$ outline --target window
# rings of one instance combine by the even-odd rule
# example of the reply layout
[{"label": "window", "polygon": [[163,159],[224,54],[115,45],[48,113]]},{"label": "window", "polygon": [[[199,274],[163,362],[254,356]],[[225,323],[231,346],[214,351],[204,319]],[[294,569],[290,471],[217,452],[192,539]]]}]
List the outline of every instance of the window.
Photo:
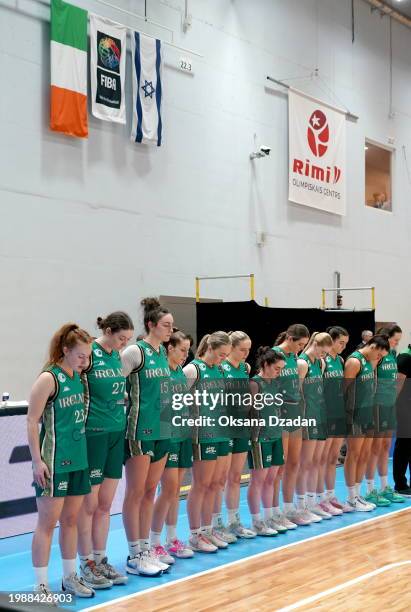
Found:
[{"label": "window", "polygon": [[365,144],[365,202],[366,206],[376,208],[387,211],[392,211],[391,176],[391,165],[392,151],[376,144],[366,141]]}]

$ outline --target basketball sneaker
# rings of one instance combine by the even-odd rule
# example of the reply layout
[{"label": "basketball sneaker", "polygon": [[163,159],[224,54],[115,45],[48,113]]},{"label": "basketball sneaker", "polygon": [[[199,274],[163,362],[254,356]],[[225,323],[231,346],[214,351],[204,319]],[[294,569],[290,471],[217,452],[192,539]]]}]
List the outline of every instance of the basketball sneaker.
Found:
[{"label": "basketball sneaker", "polygon": [[80,567],[80,575],[86,585],[91,588],[96,590],[109,588],[113,586],[113,582],[104,575],[98,568],[94,560],[89,559],[84,566]]},{"label": "basketball sneaker", "polygon": [[69,594],[82,598],[90,598],[95,596],[95,590],[86,585],[82,577],[79,577],[76,572],[67,577],[63,577],[62,582],[62,591]]},{"label": "basketball sneaker", "polygon": [[193,550],[187,546],[184,542],[176,538],[176,539],[171,542],[167,543],[166,547],[169,554],[181,559],[193,558],[194,554]]},{"label": "basketball sneaker", "polygon": [[210,539],[205,535],[205,534],[201,533],[197,535],[191,535],[188,542],[190,547],[194,552],[211,553],[215,553],[218,551],[218,547],[212,543]]}]

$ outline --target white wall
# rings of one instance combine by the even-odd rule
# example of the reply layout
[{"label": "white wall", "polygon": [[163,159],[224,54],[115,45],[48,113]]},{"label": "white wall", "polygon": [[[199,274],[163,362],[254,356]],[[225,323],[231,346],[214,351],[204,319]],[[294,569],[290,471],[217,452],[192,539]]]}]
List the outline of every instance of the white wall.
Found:
[{"label": "white wall", "polygon": [[[164,146],[158,149],[129,143],[131,91],[127,89],[128,123],[126,129],[90,118],[90,137],[85,143],[48,131],[49,47],[49,24],[33,15],[48,15],[48,10],[33,0],[18,3],[27,14],[15,10],[16,0],[0,0],[0,60],[2,67],[0,103],[0,248],[1,308],[0,391],[7,389],[14,399],[25,397],[46,353],[49,336],[62,322],[75,319],[92,331],[96,316],[120,307],[138,319],[137,299],[150,294],[194,296],[194,275],[241,274],[255,272],[258,301],[268,296],[271,306],[318,306],[321,286],[332,286],[334,269],[341,271],[343,283],[351,285],[377,285],[377,320],[398,320],[407,332],[411,329],[410,292],[407,270],[411,249],[408,238],[410,183],[401,147],[406,146],[410,163],[411,31],[393,22],[393,104],[396,117],[389,119],[389,20],[378,16],[361,0],[355,2],[356,25],[355,44],[351,43],[351,0],[189,0],[194,25],[185,35],[181,28],[183,0],[148,0],[149,17],[174,29],[176,42],[205,54],[203,59],[194,59],[194,77],[164,66]],[[317,67],[323,80],[309,79],[294,82],[300,89],[332,102],[342,103],[360,117],[358,124],[347,122],[348,162],[348,211],[345,219],[287,203],[287,99],[283,92],[266,86],[266,74],[279,78],[308,76]],[[390,215],[364,206],[364,137],[386,143],[388,137],[395,137],[393,184],[394,213]],[[247,282],[203,283],[203,295],[235,300],[248,298]],[[170,35],[91,1],[74,0],[79,5],[165,39]],[[247,157],[257,142],[273,146],[271,157],[252,164]],[[143,13],[144,0],[111,0],[121,6]],[[267,245],[259,249],[255,244],[255,230],[267,233]],[[165,60],[171,64],[184,54],[166,47]],[[369,300],[356,296],[356,306],[367,306]]]}]

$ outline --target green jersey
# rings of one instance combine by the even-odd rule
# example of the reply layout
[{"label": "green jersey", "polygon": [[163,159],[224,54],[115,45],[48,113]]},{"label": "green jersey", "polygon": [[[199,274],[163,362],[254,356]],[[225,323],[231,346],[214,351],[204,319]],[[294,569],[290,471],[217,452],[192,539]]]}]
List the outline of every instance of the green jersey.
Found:
[{"label": "green jersey", "polygon": [[[185,395],[188,391],[187,380],[185,375],[181,366],[177,366],[176,370],[170,369],[171,394]],[[177,433],[173,427],[172,432],[176,434],[171,437],[173,443],[181,442],[192,437],[189,429],[182,427],[178,428],[185,434],[181,436],[178,435],[178,430]],[[185,417],[190,418],[189,407],[180,410],[178,413],[183,418]],[[173,416],[178,412],[172,411]]]},{"label": "green jersey", "polygon": [[374,403],[375,383],[375,376],[372,363],[365,358],[363,354],[358,351],[355,351],[348,357],[357,359],[360,363],[360,370],[355,381],[355,393],[354,397],[355,403],[354,407],[356,411],[361,411],[361,409],[372,407]]},{"label": "green jersey", "polygon": [[327,408],[327,411],[343,416],[345,410],[343,386],[344,374],[344,363],[342,358],[338,354],[334,359],[331,355],[327,355],[324,360],[325,366],[323,375],[324,381],[324,395]]},{"label": "green jersey", "polygon": [[132,440],[157,440],[162,439],[160,421],[162,401],[161,392],[162,383],[170,379],[170,370],[165,349],[162,344],[157,351],[143,339],[136,343],[141,352],[141,361],[140,366],[129,374],[127,384],[129,398],[127,419],[126,438]]},{"label": "green jersey", "polygon": [[397,388],[398,370],[395,350],[391,350],[385,357],[384,355],[377,367],[377,378],[376,401],[377,404],[387,406],[394,406],[396,401],[397,393]]},{"label": "green jersey", "polygon": [[307,373],[303,381],[303,395],[306,408],[306,416],[318,411],[320,409],[325,409],[323,382],[323,378],[321,362],[318,358],[312,361],[307,354],[303,353],[299,358],[307,363],[308,367]]},{"label": "green jersey", "polygon": [[278,346],[274,346],[273,350],[280,354],[283,358],[285,362],[285,366],[281,372],[280,376],[281,390],[285,403],[298,403],[300,400],[299,375],[298,376],[297,356],[293,353],[286,353],[283,349]]},{"label": "green jersey", "polygon": [[87,415],[86,424],[86,434],[115,432],[124,430],[126,422],[125,411],[125,400],[126,380],[123,374],[120,356],[117,351],[107,352],[99,343],[93,341],[89,368],[83,374],[83,379],[85,390]]},{"label": "green jersey", "polygon": [[87,456],[87,449],[85,433],[85,417],[84,388],[80,377],[76,371],[71,376],[57,364],[45,370],[53,374],[56,389],[54,395],[48,399],[42,417],[42,424],[40,436],[41,457],[49,468],[51,479],[55,473],[69,472],[83,470],[88,467]]},{"label": "green jersey", "polygon": [[[265,419],[265,425],[258,428],[252,428],[252,439],[255,441],[266,441],[281,438],[281,430],[278,425],[270,422],[270,417],[280,417],[281,411],[281,406],[277,404],[275,398],[278,393],[281,398],[280,388],[281,389],[280,378],[270,380],[264,379],[259,375],[255,375],[251,380],[258,384],[258,393],[262,395],[261,400],[252,411],[252,418]],[[270,395],[269,401],[265,401],[265,396]],[[256,402],[256,395],[253,400]]]},{"label": "green jersey", "polygon": [[[210,366],[201,359],[194,359],[191,363],[196,367],[197,375],[196,389],[202,392],[205,391],[210,394],[224,393],[224,376],[222,368],[216,365]],[[199,442],[207,442],[213,443],[230,440],[230,438],[220,435],[222,431],[212,425],[208,428],[200,428],[200,434],[198,438]],[[218,416],[223,414],[222,407],[217,405],[215,409],[211,411],[209,406],[205,404],[199,407],[200,413],[207,417],[214,418],[218,423]],[[219,430],[217,434],[217,429]]]}]

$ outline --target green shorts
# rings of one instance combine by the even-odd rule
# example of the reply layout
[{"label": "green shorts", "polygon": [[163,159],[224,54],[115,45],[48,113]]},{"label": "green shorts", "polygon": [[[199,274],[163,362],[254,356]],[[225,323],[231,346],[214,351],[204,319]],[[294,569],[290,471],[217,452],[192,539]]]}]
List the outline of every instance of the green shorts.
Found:
[{"label": "green shorts", "polygon": [[150,455],[152,463],[159,461],[169,452],[170,443],[170,439],[162,440],[146,440],[142,441],[138,440],[127,440],[126,438],[124,446],[124,463],[131,457],[137,456]]},{"label": "green shorts", "polygon": [[229,455],[231,452],[230,446],[230,442],[228,439],[227,441],[213,442],[207,442],[193,443],[193,456],[194,460],[206,461],[215,460],[219,457]]},{"label": "green shorts", "polygon": [[89,468],[70,472],[65,472],[54,474],[52,479],[48,483],[44,490],[35,483],[34,484],[36,497],[46,496],[51,497],[77,496],[89,494],[91,490],[91,487],[89,475]]},{"label": "green shorts", "polygon": [[170,443],[168,456],[165,468],[191,468],[193,463],[193,447],[191,438],[180,442],[172,442]]},{"label": "green shorts", "polygon": [[378,433],[391,432],[396,430],[397,425],[396,412],[396,406],[376,405],[376,411],[375,422],[377,426],[376,430]]},{"label": "green shorts", "polygon": [[327,437],[330,438],[340,438],[338,437],[344,438],[347,434],[347,424],[345,418],[333,418],[329,417],[327,420]]},{"label": "green shorts", "polygon": [[237,454],[244,453],[249,451],[251,447],[251,442],[249,439],[245,438],[234,438],[232,441],[233,445],[232,443],[231,451],[233,454]]},{"label": "green shorts", "polygon": [[92,434],[86,435],[89,470],[91,486],[101,484],[104,478],[121,479],[124,455],[124,429],[123,431],[115,432]]},{"label": "green shorts", "polygon": [[280,466],[284,464],[284,457],[282,439],[280,439],[258,442],[251,441],[251,448],[248,453],[248,463],[249,469],[257,469],[268,468],[274,466]]}]

